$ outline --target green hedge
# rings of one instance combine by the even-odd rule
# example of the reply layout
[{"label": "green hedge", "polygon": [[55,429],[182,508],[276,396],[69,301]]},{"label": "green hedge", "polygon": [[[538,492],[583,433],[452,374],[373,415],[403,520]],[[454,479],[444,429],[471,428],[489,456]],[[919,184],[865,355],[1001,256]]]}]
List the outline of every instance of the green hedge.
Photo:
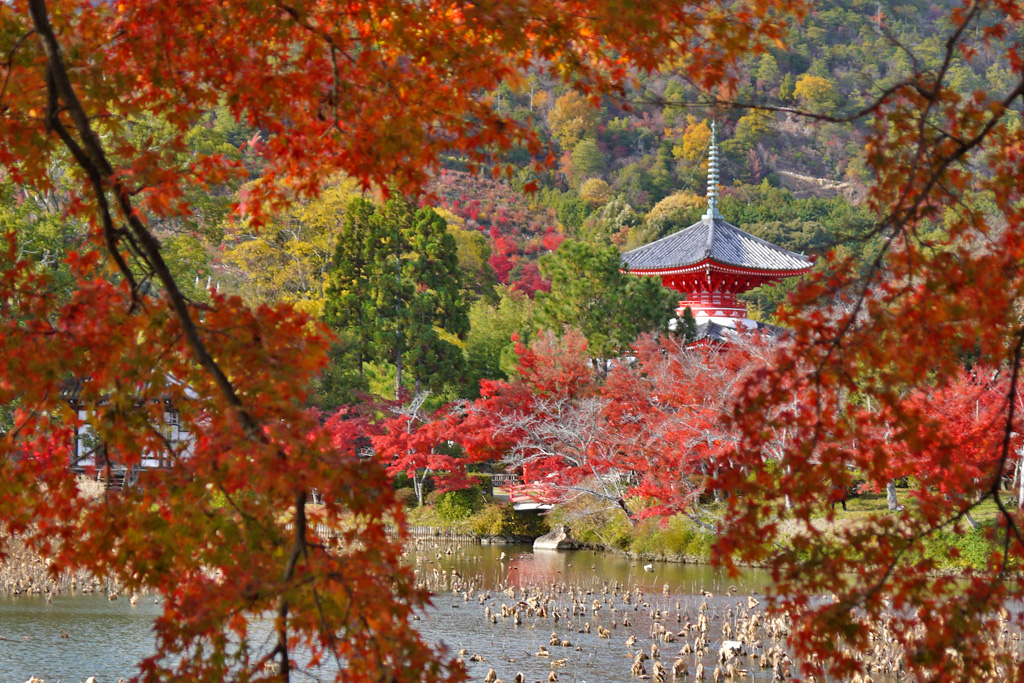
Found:
[{"label": "green hedge", "polygon": [[474,486],[470,488],[442,493],[436,497],[434,502],[435,510],[439,518],[447,522],[455,522],[466,520],[483,507],[484,503],[480,489]]}]

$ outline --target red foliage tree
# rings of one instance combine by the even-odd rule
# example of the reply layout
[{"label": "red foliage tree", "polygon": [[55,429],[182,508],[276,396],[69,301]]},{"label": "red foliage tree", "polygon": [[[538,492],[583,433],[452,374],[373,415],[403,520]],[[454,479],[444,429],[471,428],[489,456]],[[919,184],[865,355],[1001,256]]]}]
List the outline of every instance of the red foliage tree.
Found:
[{"label": "red foliage tree", "polygon": [[[287,305],[249,310],[237,299],[216,295],[200,307],[183,294],[165,259],[154,226],[190,215],[187,190],[232,179],[250,179],[235,211],[256,225],[290,193],[310,196],[330,177],[343,172],[368,186],[420,190],[443,154],[455,154],[485,164],[494,150],[520,145],[541,152],[533,132],[478,95],[505,82],[517,85],[533,67],[592,96],[623,91],[633,73],[671,62],[708,85],[719,82],[740,55],[784,34],[783,15],[797,0],[745,0],[736,8],[663,1],[634,4],[539,0],[518,4],[458,0],[278,3],[273,2],[18,0],[0,5],[0,163],[6,178],[42,191],[52,188],[51,170],[67,159],[73,188],[64,208],[89,220],[90,240],[70,260],[75,288],[66,304],[55,300],[48,276],[23,259],[11,234],[0,262],[0,404],[20,406],[0,447],[0,523],[55,559],[55,568],[80,567],[118,579],[130,590],[154,587],[166,597],[156,628],[157,653],[141,666],[144,680],[291,680],[301,650],[315,663],[331,660],[344,680],[433,680],[459,677],[409,626],[410,612],[426,601],[385,532],[387,520],[401,515],[382,471],[333,446],[331,434],[302,409],[307,381],[325,362],[328,343],[322,330]],[[171,401],[195,441],[191,450],[170,452],[167,476],[91,503],[81,496],[65,464],[18,458],[61,418],[77,426],[58,389],[68,377],[84,379],[79,398],[106,456],[130,468],[146,453],[166,448],[162,406]],[[187,134],[210,110],[220,107],[259,131],[246,145],[259,159],[258,174],[218,153],[198,152],[181,161]],[[338,547],[329,549],[314,535],[306,504],[314,487],[325,495],[317,521],[345,529]],[[274,613],[274,642],[262,651],[249,639],[248,615]],[[160,135],[147,134],[150,121],[159,122]],[[273,658],[279,674],[261,666]]]},{"label": "red foliage tree", "polygon": [[[519,345],[519,380],[489,383],[450,438],[459,440],[478,458],[490,458],[522,473],[525,488],[548,501],[567,501],[585,493],[613,504],[632,520],[642,516],[684,512],[696,519],[701,515],[694,505],[718,467],[718,462],[735,444],[735,433],[728,430],[724,420],[755,351],[762,348],[756,341],[735,344],[725,350],[688,347],[679,339],[646,336],[637,341],[634,357],[617,360],[604,383],[598,380],[581,333],[571,329],[560,339],[549,332],[541,333],[528,348]],[[658,502],[641,511],[633,509],[626,500],[641,495]]]},{"label": "red foliage tree", "polygon": [[756,339],[740,340],[722,348],[686,347],[684,341],[667,337],[643,336],[634,347],[635,360],[631,363],[616,365],[601,392],[609,401],[605,414],[616,440],[622,466],[635,474],[635,483],[629,494],[645,496],[657,501],[657,505],[644,509],[644,516],[682,512],[696,519],[701,517],[698,501],[708,482],[718,471],[718,464],[734,447],[736,435],[727,425],[727,414],[735,400],[737,388],[752,365],[752,358],[765,342]]},{"label": "red foliage tree", "polygon": [[451,453],[452,440],[448,438],[459,418],[443,409],[433,416],[423,415],[423,404],[428,395],[421,394],[408,403],[392,409],[393,414],[379,425],[379,432],[372,440],[376,455],[386,467],[390,476],[404,472],[413,483],[418,502],[423,505],[426,479],[433,474],[436,490],[443,491],[455,490],[468,487],[473,483],[465,476],[466,459]]},{"label": "red foliage tree", "polygon": [[[881,247],[867,266],[833,255],[828,272],[809,277],[779,319],[793,330],[790,340],[748,384],[735,417],[741,440],[716,486],[733,494],[717,550],[719,559],[735,570],[737,561],[769,563],[778,582],[771,588],[776,608],[795,614],[792,638],[806,670],[842,676],[864,668],[860,655],[872,649],[872,629],[884,621],[906,655],[906,667],[919,680],[1022,679],[1024,670],[1013,652],[998,645],[1006,620],[1021,626],[1024,616],[1001,612],[1007,604],[1024,597],[1024,585],[1015,578],[1024,558],[1024,520],[1005,487],[1019,458],[1021,361],[1023,356],[1024,226],[1021,213],[1022,136],[1014,114],[1024,97],[1024,61],[1015,31],[1024,21],[1021,4],[998,0],[958,4],[951,13],[939,69],[906,74],[850,118],[869,118],[865,157],[875,176],[867,200],[879,219],[871,235]],[[910,471],[925,478],[911,483],[911,501],[901,509],[877,511],[823,534],[821,519],[831,520],[829,491],[849,484],[855,475],[875,489]],[[952,86],[952,63],[976,60],[975,32],[986,44],[1004,42],[1011,81],[1005,92],[978,92],[966,99]],[[974,544],[979,560],[956,579],[940,575],[928,546],[935,538]],[[999,373],[991,395],[961,375],[964,360]],[[976,532],[966,522],[982,506],[992,506],[995,521]],[[780,430],[792,436],[779,448],[772,438]],[[830,595],[832,599],[813,602],[811,595]]]},{"label": "red foliage tree", "polygon": [[[1006,381],[991,370],[976,368],[972,371],[962,370],[946,385],[915,391],[906,401],[906,408],[915,413],[911,428],[918,433],[896,439],[900,443],[922,444],[907,453],[905,467],[920,483],[914,495],[958,496],[971,495],[980,483],[992,484],[987,481],[997,469],[1000,452],[1004,404],[1008,389]],[[1010,448],[1016,452],[1020,444],[1020,435],[1014,434]]]},{"label": "red foliage tree", "polygon": [[552,284],[541,275],[538,261],[533,261],[522,265],[519,276],[512,285],[513,290],[520,291],[532,298],[537,291],[549,292]]}]

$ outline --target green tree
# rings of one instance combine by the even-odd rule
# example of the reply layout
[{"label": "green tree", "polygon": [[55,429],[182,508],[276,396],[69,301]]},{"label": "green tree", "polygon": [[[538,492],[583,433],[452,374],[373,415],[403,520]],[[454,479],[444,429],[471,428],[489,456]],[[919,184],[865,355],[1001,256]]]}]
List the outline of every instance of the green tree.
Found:
[{"label": "green tree", "polygon": [[[51,295],[55,294],[61,302],[68,301],[73,287],[73,277],[66,261],[67,254],[82,244],[88,229],[81,221],[65,219],[66,202],[61,199],[64,195],[63,188],[45,191],[32,191],[18,187],[7,180],[0,184],[0,235],[17,234],[19,239],[19,250],[18,257],[30,260],[34,263],[34,270],[46,274],[50,280],[47,293]],[[63,170],[54,165],[50,175],[63,175]]]},{"label": "green tree", "polygon": [[396,394],[401,391],[406,374],[413,376],[417,393],[423,386],[437,391],[460,377],[465,364],[459,343],[468,331],[467,307],[462,296],[456,243],[443,218],[429,208],[417,209],[405,199],[392,199],[380,207],[362,199],[353,203],[346,215],[335,257],[335,266],[328,291],[327,320],[334,328],[354,332],[356,353],[360,363],[370,360],[394,364]]},{"label": "green tree", "polygon": [[542,191],[541,201],[555,211],[556,216],[560,224],[571,234],[582,226],[590,211],[586,202],[576,193],[571,191],[563,192],[557,189]]},{"label": "green tree", "polygon": [[613,244],[621,245],[625,240],[630,229],[639,224],[642,217],[635,212],[630,204],[617,197],[609,200],[600,209],[590,216],[584,225],[576,234],[576,238],[584,242],[603,245]]},{"label": "green tree", "polygon": [[607,164],[605,156],[594,139],[589,137],[580,141],[573,149],[571,157],[572,161],[572,174],[574,186],[578,186],[584,180],[602,175],[606,168]]},{"label": "green tree", "polygon": [[331,371],[322,379],[343,378],[350,375],[352,370],[361,383],[364,373],[364,363],[371,361],[372,323],[374,310],[371,304],[373,233],[372,218],[376,212],[376,205],[363,198],[357,198],[348,205],[340,226],[328,284],[325,293],[324,318],[328,325],[339,334],[339,343],[332,348]]},{"label": "green tree", "polygon": [[671,142],[665,141],[659,147],[649,171],[649,177],[652,199],[659,200],[670,194],[677,186],[677,177],[675,172],[676,164],[673,156]]},{"label": "green tree", "polygon": [[781,76],[781,72],[774,56],[770,54],[765,54],[760,58],[755,74],[759,89],[762,91],[769,91],[779,84]]},{"label": "green tree", "polygon": [[479,392],[480,379],[510,379],[514,376],[517,358],[514,352],[513,334],[525,343],[532,331],[534,302],[522,292],[504,286],[497,289],[498,299],[496,304],[481,300],[474,302],[469,311],[470,330],[466,338],[465,349],[467,372],[466,390],[469,397],[475,398]]},{"label": "green tree", "polygon": [[550,330],[558,334],[571,327],[578,329],[586,336],[590,351],[599,369],[606,369],[608,360],[634,341],[638,335],[644,332],[667,328],[678,300],[677,293],[663,287],[656,278],[637,277],[620,271],[620,253],[614,246],[599,246],[566,239],[555,253],[543,256],[540,262],[541,272],[551,283],[551,291],[536,293],[535,322],[538,328]]},{"label": "green tree", "polygon": [[662,111],[665,122],[670,126],[675,126],[683,115],[684,110],[683,106],[686,102],[685,96],[686,88],[682,82],[672,79],[667,85],[663,95],[665,105]]},{"label": "green tree", "polygon": [[792,73],[786,73],[783,77],[779,87],[779,99],[785,101],[789,101],[794,98],[795,84],[795,78]]}]

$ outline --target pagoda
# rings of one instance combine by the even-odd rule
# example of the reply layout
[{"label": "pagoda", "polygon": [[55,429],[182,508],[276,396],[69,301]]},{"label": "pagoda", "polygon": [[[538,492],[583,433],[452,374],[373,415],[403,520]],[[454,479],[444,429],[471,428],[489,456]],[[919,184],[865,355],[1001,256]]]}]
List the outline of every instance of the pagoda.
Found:
[{"label": "pagoda", "polygon": [[709,155],[707,197],[708,209],[699,222],[644,246],[621,254],[621,270],[635,275],[660,277],[664,286],[683,293],[676,315],[682,316],[686,308],[690,308],[698,326],[699,338],[724,339],[723,331],[742,327],[753,329],[763,326],[748,318],[746,305],[737,299],[738,295],[764,284],[807,273],[812,267],[811,258],[782,248],[752,235],[725,221],[717,208],[719,171],[715,126],[713,122]]}]

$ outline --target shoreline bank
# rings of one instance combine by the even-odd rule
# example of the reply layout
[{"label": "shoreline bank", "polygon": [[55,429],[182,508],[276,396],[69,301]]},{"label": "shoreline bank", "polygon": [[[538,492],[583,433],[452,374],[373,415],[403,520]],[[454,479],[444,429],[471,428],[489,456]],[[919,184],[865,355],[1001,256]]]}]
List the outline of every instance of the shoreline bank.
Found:
[{"label": "shoreline bank", "polygon": [[104,594],[113,600],[122,594],[123,585],[112,579],[96,577],[84,570],[55,572],[52,563],[26,544],[22,536],[16,535],[0,538],[0,548],[3,552],[3,557],[0,561],[0,595],[6,596],[39,595],[48,596],[70,594]]}]

